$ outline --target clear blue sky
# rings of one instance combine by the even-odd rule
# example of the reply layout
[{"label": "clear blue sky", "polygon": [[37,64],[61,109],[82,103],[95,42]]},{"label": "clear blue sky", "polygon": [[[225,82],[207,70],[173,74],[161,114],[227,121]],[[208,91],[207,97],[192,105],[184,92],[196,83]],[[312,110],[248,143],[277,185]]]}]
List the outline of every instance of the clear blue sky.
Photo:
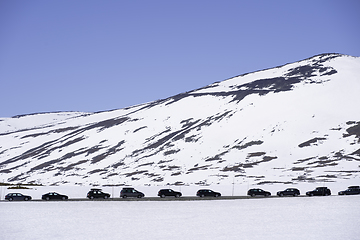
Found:
[{"label": "clear blue sky", "polygon": [[95,112],[121,108],[165,98],[176,94],[205,86],[214,82],[224,80],[237,75],[273,67],[300,60],[322,53],[341,53],[360,57],[360,0],[341,0],[265,1],[173,0],[132,0],[101,1],[97,0],[46,0],[40,1],[0,0],[0,117],[5,117],[42,112],[69,111]]}]

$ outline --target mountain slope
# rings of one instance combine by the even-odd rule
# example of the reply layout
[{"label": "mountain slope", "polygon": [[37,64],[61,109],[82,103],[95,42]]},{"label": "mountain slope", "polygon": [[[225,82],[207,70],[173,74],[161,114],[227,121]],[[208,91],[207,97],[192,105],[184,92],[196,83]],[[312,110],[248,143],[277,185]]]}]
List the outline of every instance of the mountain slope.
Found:
[{"label": "mountain slope", "polygon": [[235,180],[261,184],[275,182],[290,183],[300,181],[335,181],[339,179],[358,178],[360,169],[360,112],[357,108],[360,98],[360,58],[337,54],[323,54],[301,61],[270,69],[242,75],[165,99],[119,110],[95,113],[84,113],[68,112],[37,114],[0,119],[0,178],[10,182],[53,184],[89,184],[93,185],[120,184],[194,184],[229,183]]}]

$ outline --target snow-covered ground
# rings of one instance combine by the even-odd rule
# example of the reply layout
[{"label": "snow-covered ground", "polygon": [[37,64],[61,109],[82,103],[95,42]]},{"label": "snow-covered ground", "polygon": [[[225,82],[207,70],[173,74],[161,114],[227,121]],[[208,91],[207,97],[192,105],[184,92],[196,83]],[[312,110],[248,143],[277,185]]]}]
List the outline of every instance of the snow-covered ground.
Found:
[{"label": "snow-covered ground", "polygon": [[162,202],[145,201],[139,202],[135,201],[95,201],[41,202],[37,201],[25,202],[0,202],[0,239],[32,239],[36,240],[51,239],[68,239],[159,239],[253,239],[277,239],[359,239],[360,233],[359,222],[360,212],[358,208],[360,201],[360,196],[333,196],[326,197],[302,197],[242,199],[238,200],[188,201],[170,201]]}]

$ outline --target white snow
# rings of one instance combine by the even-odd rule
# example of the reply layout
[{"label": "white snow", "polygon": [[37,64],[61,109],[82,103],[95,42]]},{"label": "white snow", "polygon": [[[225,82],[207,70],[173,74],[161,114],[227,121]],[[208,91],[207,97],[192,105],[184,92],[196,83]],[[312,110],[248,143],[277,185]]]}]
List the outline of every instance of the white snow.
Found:
[{"label": "white snow", "polygon": [[265,239],[269,240],[290,239],[358,239],[360,235],[359,221],[360,213],[358,209],[360,202],[360,196],[331,196],[327,197],[267,198],[232,200],[192,201],[127,202],[107,201],[69,202],[0,202],[0,222],[1,230],[0,239],[56,240],[101,239],[165,239],[211,239],[215,240],[220,239],[229,240],[233,239],[252,240]]}]

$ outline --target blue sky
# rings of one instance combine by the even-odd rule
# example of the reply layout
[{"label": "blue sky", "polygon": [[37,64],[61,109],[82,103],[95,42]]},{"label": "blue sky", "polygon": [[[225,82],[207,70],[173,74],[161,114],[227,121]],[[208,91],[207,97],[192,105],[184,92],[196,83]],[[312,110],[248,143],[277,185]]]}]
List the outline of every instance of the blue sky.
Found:
[{"label": "blue sky", "polygon": [[165,98],[238,75],[301,60],[322,53],[341,53],[360,57],[360,0],[346,0],[260,1],[176,0],[128,1],[67,0],[41,1],[0,0],[0,117],[5,117],[42,112],[71,111],[95,112],[121,108]]}]

